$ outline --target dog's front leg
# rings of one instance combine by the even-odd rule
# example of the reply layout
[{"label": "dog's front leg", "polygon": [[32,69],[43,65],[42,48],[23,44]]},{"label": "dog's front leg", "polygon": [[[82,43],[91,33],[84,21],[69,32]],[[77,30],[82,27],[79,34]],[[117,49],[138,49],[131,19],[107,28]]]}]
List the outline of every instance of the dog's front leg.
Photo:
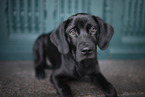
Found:
[{"label": "dog's front leg", "polygon": [[52,82],[55,86],[60,97],[73,97],[71,91],[71,90],[68,84],[67,83],[67,78],[62,75],[56,75],[54,72],[51,77],[51,80]]},{"label": "dog's front leg", "polygon": [[93,73],[95,74],[91,74],[90,77],[92,82],[96,85],[100,87],[103,91],[105,95],[105,97],[117,97],[117,93],[115,89],[111,83],[109,83],[101,73]]}]

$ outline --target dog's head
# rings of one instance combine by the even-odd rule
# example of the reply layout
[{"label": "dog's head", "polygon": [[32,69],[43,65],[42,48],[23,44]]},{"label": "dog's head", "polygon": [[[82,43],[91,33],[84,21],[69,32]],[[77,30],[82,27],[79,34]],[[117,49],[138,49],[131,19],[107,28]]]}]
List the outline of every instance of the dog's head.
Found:
[{"label": "dog's head", "polygon": [[77,62],[79,62],[86,59],[95,59],[96,57],[96,46],[98,45],[101,50],[105,50],[108,47],[109,43],[114,31],[113,30],[112,26],[111,26],[103,21],[103,20],[96,16],[85,14],[77,14],[72,16],[65,21],[61,23],[57,29],[52,33],[50,37],[52,42],[58,49],[62,54],[66,54],[70,51],[72,52],[74,57]]}]

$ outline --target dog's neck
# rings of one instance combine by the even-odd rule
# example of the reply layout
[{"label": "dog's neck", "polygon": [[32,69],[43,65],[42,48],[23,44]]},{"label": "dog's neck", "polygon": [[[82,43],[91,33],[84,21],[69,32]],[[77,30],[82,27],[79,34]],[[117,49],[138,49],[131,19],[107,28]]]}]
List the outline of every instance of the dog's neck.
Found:
[{"label": "dog's neck", "polygon": [[85,60],[80,61],[82,62],[77,63],[75,67],[75,71],[79,77],[85,77],[83,76],[88,75],[94,72],[96,72],[96,70],[97,60],[93,59],[87,59]]},{"label": "dog's neck", "polygon": [[[62,60],[66,62],[64,63],[68,63],[65,65],[67,65],[72,68],[71,71],[72,69],[74,74],[77,78],[81,78],[85,76],[86,75],[88,75],[92,73],[97,71],[96,68],[96,67],[98,64],[96,57],[95,59],[87,59],[80,61],[82,62],[77,62],[75,59],[74,54],[73,56],[72,52],[70,52],[67,54],[62,56],[66,58],[63,59],[68,59],[66,60]],[[71,64],[68,62],[66,61],[70,60],[69,61],[71,60],[72,63]]]}]

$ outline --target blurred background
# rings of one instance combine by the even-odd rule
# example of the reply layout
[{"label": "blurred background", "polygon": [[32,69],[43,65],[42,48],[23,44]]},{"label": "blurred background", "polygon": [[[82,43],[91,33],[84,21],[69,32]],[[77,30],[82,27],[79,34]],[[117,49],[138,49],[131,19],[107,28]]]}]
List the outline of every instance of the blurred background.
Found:
[{"label": "blurred background", "polygon": [[[77,13],[87,13],[101,17],[104,21],[110,24],[114,27],[114,34],[109,46],[106,50],[102,51],[98,48],[97,54],[99,59],[100,69],[106,78],[113,84],[116,89],[118,93],[119,97],[145,97],[145,0],[0,0],[0,96],[3,97],[58,97],[56,91],[54,87],[49,81],[51,71],[47,71],[47,79],[39,81],[35,78],[35,74],[33,65],[33,46],[34,42],[39,35],[43,33],[48,33],[53,30],[64,20],[73,15]],[[103,93],[97,88],[93,85],[88,83],[82,83],[71,82],[72,92],[75,96],[73,97],[97,97],[103,97]]]},{"label": "blurred background", "polygon": [[0,60],[32,60],[33,58],[32,50],[34,42],[39,35],[43,33],[47,33],[51,31],[57,27],[59,23],[66,19],[72,15],[78,13],[87,13],[101,17],[105,21],[113,26],[115,32],[108,49],[104,51],[98,50],[98,55],[99,59],[145,59],[145,0],[0,0]]}]

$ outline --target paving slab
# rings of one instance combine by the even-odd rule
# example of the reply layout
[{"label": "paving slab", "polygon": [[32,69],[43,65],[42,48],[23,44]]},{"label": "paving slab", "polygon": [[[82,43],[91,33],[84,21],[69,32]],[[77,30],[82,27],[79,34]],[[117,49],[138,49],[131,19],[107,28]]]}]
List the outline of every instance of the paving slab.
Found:
[{"label": "paving slab", "polygon": [[[52,84],[50,83],[49,79],[51,72],[51,70],[47,70],[47,78],[44,80],[37,80],[35,77],[33,66],[33,62],[31,61],[1,61],[0,64],[0,97],[58,97],[57,93],[56,95],[56,90]],[[119,97],[145,97],[145,60],[101,60],[99,62],[100,64],[100,68],[104,76],[113,84],[117,91]],[[74,97],[104,97],[103,93],[101,92],[99,88],[90,83],[84,82],[73,81],[69,83],[71,87]]]}]

